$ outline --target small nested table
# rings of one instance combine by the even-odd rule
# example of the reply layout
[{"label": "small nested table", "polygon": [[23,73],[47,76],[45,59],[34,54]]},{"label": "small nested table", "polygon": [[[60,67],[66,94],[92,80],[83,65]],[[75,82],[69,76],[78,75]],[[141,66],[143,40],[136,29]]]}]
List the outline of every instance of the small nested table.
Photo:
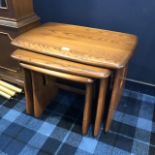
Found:
[{"label": "small nested table", "polygon": [[[25,76],[25,89],[27,104],[26,102],[27,108],[26,108],[28,113],[33,114],[33,110],[36,117],[40,117],[45,109],[47,104],[55,95],[57,91],[55,78],[59,78],[76,82],[82,83],[86,85],[85,100],[85,104],[83,114],[83,118],[82,133],[85,134],[87,133],[90,121],[91,107],[93,92],[93,82],[95,79],[99,79],[102,86],[102,90],[101,88],[100,93],[98,104],[105,104],[105,99],[108,80],[109,77],[112,71],[105,69],[91,66],[73,62],[56,58],[49,56],[28,51],[19,49],[15,51],[12,55],[13,58],[20,61],[20,65],[24,68]],[[43,76],[50,76],[53,78],[46,78]],[[57,86],[59,86],[58,83]]]},{"label": "small nested table", "polygon": [[[47,23],[20,36],[13,40],[12,44],[20,48],[50,56],[59,58],[65,60],[65,59],[71,61],[77,62],[81,64],[85,64],[102,68],[106,68],[111,70],[113,75],[112,86],[112,90],[111,97],[109,103],[107,119],[106,120],[105,131],[109,130],[113,115],[114,112],[119,102],[121,95],[124,83],[124,77],[126,76],[127,68],[128,63],[132,55],[137,42],[136,36],[119,32],[115,32],[106,30],[96,29],[92,28],[73,25],[58,23]],[[99,96],[102,96],[97,100],[101,100],[100,101],[97,106],[96,118],[94,131],[94,135],[96,136],[100,128],[103,113],[104,109],[104,105],[102,101],[104,94],[103,84],[104,83],[100,82],[100,91]]]}]

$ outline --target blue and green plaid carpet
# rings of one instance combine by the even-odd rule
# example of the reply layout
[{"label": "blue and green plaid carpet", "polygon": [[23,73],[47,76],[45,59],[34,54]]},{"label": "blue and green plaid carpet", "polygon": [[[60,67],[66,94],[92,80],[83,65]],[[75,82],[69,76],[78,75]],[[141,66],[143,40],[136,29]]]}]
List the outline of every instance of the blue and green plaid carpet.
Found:
[{"label": "blue and green plaid carpet", "polygon": [[125,90],[119,106],[115,114],[110,132],[106,134],[101,130],[100,134],[97,138],[93,138],[92,133],[92,129],[91,127],[87,136],[81,136],[81,125],[82,113],[83,99],[79,96],[71,93],[67,93],[63,92],[59,94],[55,101],[48,107],[48,109],[40,119],[35,118],[26,114],[25,111],[25,100],[23,95],[19,95],[16,99],[9,101],[0,98],[0,154],[17,155],[36,155],[34,154],[43,155],[52,154],[77,155],[90,155],[88,154],[105,155],[155,155],[155,97],[149,96],[131,91]]}]

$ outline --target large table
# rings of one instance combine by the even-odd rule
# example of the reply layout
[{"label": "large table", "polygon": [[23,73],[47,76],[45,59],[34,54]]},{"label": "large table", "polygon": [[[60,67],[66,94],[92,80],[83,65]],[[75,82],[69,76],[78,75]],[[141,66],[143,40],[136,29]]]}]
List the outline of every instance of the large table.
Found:
[{"label": "large table", "polygon": [[[108,113],[105,127],[105,131],[109,130],[113,115],[114,112],[118,104],[122,91],[124,83],[124,77],[126,76],[127,66],[130,59],[132,55],[137,42],[137,39],[135,35],[128,34],[124,33],[92,28],[73,25],[58,23],[49,23],[25,33],[13,40],[12,44],[20,48],[50,56],[68,60],[97,67],[106,68],[110,69],[113,73],[112,91],[110,100],[109,109]],[[101,123],[101,114],[98,118],[100,121],[96,122],[94,134],[98,132],[98,127]],[[97,110],[98,115],[102,111],[99,107]]]}]

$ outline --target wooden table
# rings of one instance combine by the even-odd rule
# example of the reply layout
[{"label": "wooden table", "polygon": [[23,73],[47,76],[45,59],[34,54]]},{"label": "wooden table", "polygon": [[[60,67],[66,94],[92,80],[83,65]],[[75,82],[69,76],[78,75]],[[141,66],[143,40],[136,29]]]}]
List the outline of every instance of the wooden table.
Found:
[{"label": "wooden table", "polygon": [[[12,57],[20,62],[20,64],[24,70],[25,80],[25,84],[26,106],[26,112],[35,116],[36,117],[40,117],[46,108],[47,103],[51,102],[51,100],[55,95],[57,91],[57,87],[62,86],[56,80],[57,78],[65,80],[65,86],[69,87],[68,86],[66,80],[72,81],[80,83],[85,84],[85,89],[84,93],[85,97],[85,101],[83,113],[82,133],[85,134],[87,133],[91,116],[91,105],[93,97],[94,87],[95,86],[93,81],[99,79],[102,85],[102,89],[100,90],[98,104],[102,103],[103,105],[105,104],[106,92],[109,78],[111,74],[111,70],[96,67],[74,62],[53,57],[21,49],[19,49],[13,52]],[[72,87],[70,91],[73,91]]]},{"label": "wooden table", "polygon": [[[137,38],[133,35],[105,30],[97,29],[86,27],[65,24],[59,23],[49,23],[42,26],[32,30],[16,38],[16,39],[11,43],[17,47],[22,48],[47,55],[64,59],[94,66],[111,69],[114,75],[113,86],[109,107],[109,110],[106,122],[105,131],[109,130],[112,119],[113,114],[116,108],[120,98],[126,73],[128,61],[129,61],[132,55],[137,42]],[[102,115],[104,108],[102,104],[98,106],[96,119],[95,126],[94,135],[97,135],[102,119]],[[102,89],[102,87],[99,88]]]}]

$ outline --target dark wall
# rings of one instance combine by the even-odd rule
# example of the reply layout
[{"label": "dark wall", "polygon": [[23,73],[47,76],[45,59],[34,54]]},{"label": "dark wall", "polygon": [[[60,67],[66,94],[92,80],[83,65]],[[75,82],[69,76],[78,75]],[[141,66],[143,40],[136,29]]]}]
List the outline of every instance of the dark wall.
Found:
[{"label": "dark wall", "polygon": [[62,22],[81,25],[107,29],[117,31],[125,32],[135,34],[139,37],[139,43],[136,50],[135,49],[135,54],[133,58],[130,62],[129,67],[128,77],[133,79],[155,84],[155,0],[96,0],[34,0],[34,6],[36,13],[40,16],[43,23],[51,21]]}]

